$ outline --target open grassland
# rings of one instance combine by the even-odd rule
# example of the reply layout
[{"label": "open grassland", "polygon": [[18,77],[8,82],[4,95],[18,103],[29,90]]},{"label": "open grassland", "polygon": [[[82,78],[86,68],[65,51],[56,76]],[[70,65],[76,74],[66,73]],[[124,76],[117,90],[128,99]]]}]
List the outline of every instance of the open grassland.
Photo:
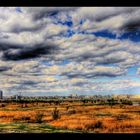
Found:
[{"label": "open grassland", "polygon": [[91,103],[82,104],[84,103],[69,103],[65,102],[59,105],[51,105],[47,103],[30,103],[26,104],[14,103],[0,104],[0,133],[16,133],[14,132],[23,133],[55,133],[60,132],[58,133],[68,132],[73,133],[71,132],[78,133],[140,133],[140,106],[124,105],[123,106],[119,105],[110,106],[108,105],[94,105]]}]

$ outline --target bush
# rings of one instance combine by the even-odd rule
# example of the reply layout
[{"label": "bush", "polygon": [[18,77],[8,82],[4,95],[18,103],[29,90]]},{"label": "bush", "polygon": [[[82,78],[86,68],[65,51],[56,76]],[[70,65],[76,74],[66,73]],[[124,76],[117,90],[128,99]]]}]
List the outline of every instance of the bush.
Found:
[{"label": "bush", "polygon": [[97,104],[100,105],[105,105],[105,102],[103,101],[101,101]]},{"label": "bush", "polygon": [[28,127],[25,125],[21,125],[17,128],[20,129],[24,129]]},{"label": "bush", "polygon": [[58,111],[56,106],[52,113],[52,116],[53,120],[59,119],[60,118],[59,109]]},{"label": "bush", "polygon": [[124,105],[122,104],[120,104],[120,108],[124,108]]},{"label": "bush", "polygon": [[70,106],[66,106],[66,110],[69,111],[67,110],[71,107]]},{"label": "bush", "polygon": [[132,101],[128,101],[128,105],[133,105],[133,102]]},{"label": "bush", "polygon": [[88,131],[89,130],[93,130],[94,129],[94,125],[92,124],[86,124],[85,126],[85,130]]},{"label": "bush", "polygon": [[129,105],[133,105],[133,102],[129,100],[122,100],[122,104]]},{"label": "bush", "polygon": [[88,103],[88,100],[84,100],[86,99],[80,101],[84,103],[82,104]]},{"label": "bush", "polygon": [[1,104],[0,107],[5,107],[7,105],[5,104]]},{"label": "bush", "polygon": [[94,123],[96,124],[86,124],[85,126],[85,130],[93,130],[99,128],[103,128],[103,123],[101,121],[97,121],[97,122]]},{"label": "bush", "polygon": [[97,121],[94,126],[94,128],[103,128],[103,123],[101,121]]},{"label": "bush", "polygon": [[109,105],[110,105],[111,109],[113,106],[113,105],[117,104],[116,103],[114,99],[114,98],[110,99],[107,100]]},{"label": "bush", "polygon": [[68,113],[70,115],[75,114],[77,112],[73,109],[71,110],[69,110]]},{"label": "bush", "polygon": [[42,112],[37,112],[35,116],[35,121],[38,123],[42,123],[44,121],[42,120],[44,115]]},{"label": "bush", "polygon": [[30,116],[23,116],[22,115],[21,120],[25,121],[29,121],[31,119]]}]

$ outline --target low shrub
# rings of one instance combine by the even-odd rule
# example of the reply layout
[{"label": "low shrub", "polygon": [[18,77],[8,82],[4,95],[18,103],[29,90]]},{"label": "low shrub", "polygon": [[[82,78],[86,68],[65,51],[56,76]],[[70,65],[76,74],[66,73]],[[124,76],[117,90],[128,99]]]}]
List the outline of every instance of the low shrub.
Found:
[{"label": "low shrub", "polygon": [[103,124],[102,121],[97,121],[94,126],[94,128],[103,128]]},{"label": "low shrub", "polygon": [[93,130],[99,128],[97,129],[101,128],[100,129],[104,127],[102,121],[98,121],[93,124],[86,124],[85,126],[85,130]]},{"label": "low shrub", "polygon": [[22,115],[21,120],[26,121],[27,121],[31,120],[30,116],[23,116]]},{"label": "low shrub", "polygon": [[122,102],[120,103],[127,105],[133,105],[133,102],[130,100],[122,100]]},{"label": "low shrub", "polygon": [[124,105],[122,104],[120,104],[120,108],[124,108]]},{"label": "low shrub", "polygon": [[71,107],[70,106],[66,106],[66,110],[69,111],[67,110]]},{"label": "low shrub", "polygon": [[38,123],[42,123],[43,121],[44,114],[41,112],[37,112],[35,116],[35,122]]},{"label": "low shrub", "polygon": [[20,129],[24,129],[28,127],[25,125],[21,125],[17,128]]},{"label": "low shrub", "polygon": [[53,120],[56,120],[60,118],[60,114],[58,109],[57,108],[56,106],[52,113],[52,116]]},{"label": "low shrub", "polygon": [[76,110],[72,109],[73,110],[69,110],[68,113],[70,115],[77,113],[76,112]]},{"label": "low shrub", "polygon": [[0,104],[0,107],[5,107],[7,105],[5,104]]}]

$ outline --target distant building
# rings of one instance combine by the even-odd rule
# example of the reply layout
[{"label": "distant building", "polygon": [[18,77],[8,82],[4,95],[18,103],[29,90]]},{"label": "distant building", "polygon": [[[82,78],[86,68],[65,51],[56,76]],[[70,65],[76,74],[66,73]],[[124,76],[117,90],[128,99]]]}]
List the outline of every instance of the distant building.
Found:
[{"label": "distant building", "polygon": [[15,99],[17,100],[22,98],[21,97],[20,95],[15,95]]},{"label": "distant building", "polygon": [[74,93],[69,95],[71,96],[69,97],[77,97],[78,95]]},{"label": "distant building", "polygon": [[0,91],[0,99],[3,99],[3,93],[4,92]]},{"label": "distant building", "polygon": [[15,99],[17,100],[18,99],[18,95],[15,95]]}]

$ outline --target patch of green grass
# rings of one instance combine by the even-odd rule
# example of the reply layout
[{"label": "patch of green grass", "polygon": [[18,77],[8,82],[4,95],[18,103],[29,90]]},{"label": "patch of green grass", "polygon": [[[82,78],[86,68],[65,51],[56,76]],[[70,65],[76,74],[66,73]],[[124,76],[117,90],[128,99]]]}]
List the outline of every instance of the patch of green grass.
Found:
[{"label": "patch of green grass", "polygon": [[49,125],[42,125],[44,126],[40,126],[40,128],[44,128],[53,129],[57,129],[53,126]]},{"label": "patch of green grass", "polygon": [[23,124],[22,124],[18,126],[18,129],[23,129],[27,128],[27,126]]},{"label": "patch of green grass", "polygon": [[0,124],[0,128],[5,126],[5,124]]},{"label": "patch of green grass", "polygon": [[69,130],[61,128],[57,128],[48,124],[41,124],[35,123],[31,124],[27,123],[10,123],[6,124],[0,124],[0,133],[81,133],[75,130]]},{"label": "patch of green grass", "polygon": [[46,130],[47,128],[48,130],[48,132],[51,133],[81,133],[81,131],[74,130],[70,130],[62,128],[55,127],[47,124],[48,125],[43,125],[39,127],[42,128]]}]

